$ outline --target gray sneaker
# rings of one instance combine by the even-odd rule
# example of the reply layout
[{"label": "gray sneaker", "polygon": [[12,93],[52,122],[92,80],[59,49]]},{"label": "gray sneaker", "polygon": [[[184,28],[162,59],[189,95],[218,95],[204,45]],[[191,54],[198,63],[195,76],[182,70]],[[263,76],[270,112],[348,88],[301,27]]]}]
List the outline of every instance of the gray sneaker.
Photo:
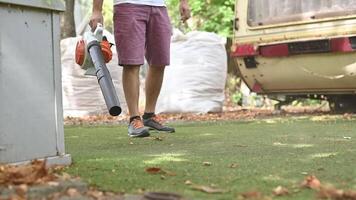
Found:
[{"label": "gray sneaker", "polygon": [[150,128],[150,129],[164,132],[173,133],[175,132],[175,130],[174,128],[163,125],[162,121],[158,116],[154,115],[153,117],[147,119],[143,119],[143,122],[145,126]]},{"label": "gray sneaker", "polygon": [[131,137],[148,137],[150,135],[149,132],[149,128],[145,127],[141,119],[135,119],[129,124],[128,129],[128,135]]}]

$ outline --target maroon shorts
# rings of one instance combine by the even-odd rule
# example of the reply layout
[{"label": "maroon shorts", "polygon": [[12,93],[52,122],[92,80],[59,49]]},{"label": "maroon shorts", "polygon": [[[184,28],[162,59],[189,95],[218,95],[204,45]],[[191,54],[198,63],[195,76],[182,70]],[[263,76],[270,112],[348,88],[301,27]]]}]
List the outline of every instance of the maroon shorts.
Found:
[{"label": "maroon shorts", "polygon": [[170,64],[170,40],[172,32],[172,28],[166,7],[159,7],[142,5],[128,4],[119,4],[114,7],[114,32],[119,61],[119,65],[123,66],[130,65],[140,65],[144,64],[144,57],[146,57],[147,61],[150,66],[166,66]]}]

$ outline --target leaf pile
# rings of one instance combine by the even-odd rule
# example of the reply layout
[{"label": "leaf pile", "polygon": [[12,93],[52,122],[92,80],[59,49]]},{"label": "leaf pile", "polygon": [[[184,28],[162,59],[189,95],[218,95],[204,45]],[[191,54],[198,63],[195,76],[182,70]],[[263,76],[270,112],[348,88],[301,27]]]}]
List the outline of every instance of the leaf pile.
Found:
[{"label": "leaf pile", "polygon": [[0,168],[0,186],[18,185],[25,184],[29,185],[38,184],[46,182],[52,181],[56,178],[55,177],[51,172],[50,174],[47,168],[46,169],[46,165],[45,161],[42,161],[36,160],[26,165],[18,165],[20,166],[12,165],[1,165]]}]

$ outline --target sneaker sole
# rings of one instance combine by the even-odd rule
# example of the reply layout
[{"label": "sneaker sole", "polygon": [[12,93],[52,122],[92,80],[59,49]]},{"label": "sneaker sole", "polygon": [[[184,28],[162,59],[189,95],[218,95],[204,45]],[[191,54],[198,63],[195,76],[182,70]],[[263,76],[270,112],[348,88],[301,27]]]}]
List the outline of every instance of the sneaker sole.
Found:
[{"label": "sneaker sole", "polygon": [[175,129],[174,131],[170,131],[158,130],[153,128],[149,128],[150,131],[165,132],[168,133],[175,133]]},{"label": "sneaker sole", "polygon": [[134,135],[128,134],[129,137],[134,138],[138,138],[149,137],[150,136],[149,132],[145,132],[147,133],[143,133],[139,135]]}]

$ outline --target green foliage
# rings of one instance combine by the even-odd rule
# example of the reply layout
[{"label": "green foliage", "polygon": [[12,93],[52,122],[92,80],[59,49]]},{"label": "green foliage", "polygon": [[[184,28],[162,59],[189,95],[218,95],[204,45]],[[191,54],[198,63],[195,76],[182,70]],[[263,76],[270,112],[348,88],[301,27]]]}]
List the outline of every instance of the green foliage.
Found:
[{"label": "green foliage", "polygon": [[104,0],[103,9],[104,25],[107,30],[111,32],[113,32],[113,1],[111,0],[106,0],[105,2]]},{"label": "green foliage", "polygon": [[[106,29],[111,32],[113,31],[113,1],[111,0],[105,0],[103,3],[103,8],[104,25],[105,29]],[[92,10],[92,1],[82,0],[78,0],[83,12],[87,13],[90,15],[87,17],[90,17]]]},{"label": "green foliage", "polygon": [[[233,25],[235,0],[189,0],[192,12],[192,21],[189,25],[189,29],[194,30],[200,30],[204,31],[215,32],[219,34],[227,37],[232,36]],[[179,0],[168,0],[167,4],[170,11],[171,18],[174,25],[178,27],[181,26],[180,20],[179,9]]]},{"label": "green foliage", "polygon": [[243,95],[240,91],[240,89],[241,79],[238,77],[231,74],[228,74],[226,85],[226,93],[227,91],[230,95],[231,101],[232,102],[235,104],[239,104],[239,106],[242,102]]}]

